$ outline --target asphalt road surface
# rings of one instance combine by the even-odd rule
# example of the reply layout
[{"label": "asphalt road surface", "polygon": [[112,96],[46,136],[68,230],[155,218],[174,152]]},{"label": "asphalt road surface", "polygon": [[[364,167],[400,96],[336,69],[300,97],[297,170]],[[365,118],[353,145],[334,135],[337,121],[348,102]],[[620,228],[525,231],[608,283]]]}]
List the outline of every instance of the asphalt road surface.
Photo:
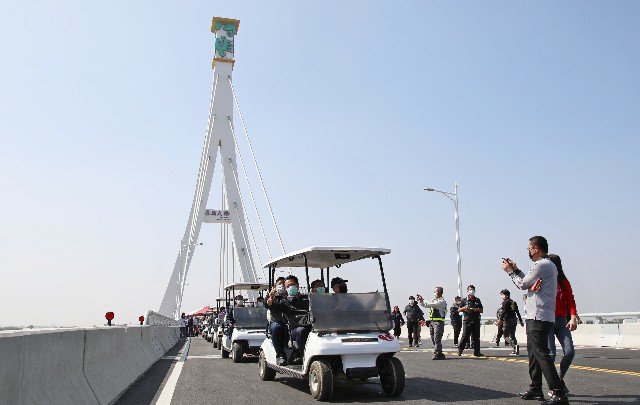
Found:
[{"label": "asphalt road surface", "polygon": [[[373,379],[367,385],[347,385],[339,382],[335,386],[331,403],[343,403],[394,404],[398,403],[427,404],[471,403],[480,404],[534,404],[538,401],[523,401],[516,394],[526,389],[529,382],[526,350],[521,349],[520,356],[510,356],[508,347],[481,347],[486,358],[474,358],[468,350],[459,358],[450,341],[444,342],[445,360],[433,361],[431,347],[408,348],[404,338],[401,351],[397,356],[404,364],[406,375],[406,387],[401,397],[389,398],[384,395],[377,379]],[[221,359],[217,349],[200,337],[195,337],[186,342],[180,342],[131,387],[118,401],[118,405],[160,404],[187,405],[210,404],[289,404],[316,403],[310,395],[307,381],[295,379],[278,374],[275,380],[266,382],[259,379],[257,359],[246,358],[244,363],[233,363],[231,359]],[[574,404],[640,404],[640,350],[577,347],[573,364],[565,379],[570,392],[570,402]]]}]

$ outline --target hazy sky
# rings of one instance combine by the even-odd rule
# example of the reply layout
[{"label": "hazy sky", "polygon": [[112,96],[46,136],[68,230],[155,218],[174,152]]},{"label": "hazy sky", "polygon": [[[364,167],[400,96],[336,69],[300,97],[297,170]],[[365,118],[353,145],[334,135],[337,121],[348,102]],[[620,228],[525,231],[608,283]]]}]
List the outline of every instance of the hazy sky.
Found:
[{"label": "hazy sky", "polygon": [[[640,247],[638,202],[640,103],[640,3],[633,1],[599,2],[434,2],[324,1],[320,2],[116,1],[98,4],[84,1],[2,1],[0,13],[0,275],[0,325],[91,325],[104,323],[104,312],[115,311],[117,323],[131,323],[148,309],[158,309],[176,257],[192,201],[209,106],[214,40],[210,27],[213,15],[241,20],[236,42],[234,83],[287,252],[311,245],[381,246],[393,249],[384,262],[392,305],[405,305],[409,294],[431,295],[434,286],[443,286],[449,302],[456,292],[455,206],[442,195],[422,191],[426,186],[452,191],[455,179],[459,185],[463,286],[474,283],[489,315],[495,315],[501,288],[515,289],[499,267],[501,257],[509,256],[526,269],[530,265],[525,249],[530,235],[548,236],[552,252],[559,253],[575,292],[579,312],[640,311],[635,295],[640,279],[636,251]],[[220,226],[204,225],[189,275],[182,309],[189,311],[213,302],[218,293]],[[372,261],[367,269],[349,273],[347,267],[331,273],[349,279],[351,292],[382,288]],[[209,207],[218,208],[220,180],[216,178]],[[272,240],[273,255],[281,254]]]}]

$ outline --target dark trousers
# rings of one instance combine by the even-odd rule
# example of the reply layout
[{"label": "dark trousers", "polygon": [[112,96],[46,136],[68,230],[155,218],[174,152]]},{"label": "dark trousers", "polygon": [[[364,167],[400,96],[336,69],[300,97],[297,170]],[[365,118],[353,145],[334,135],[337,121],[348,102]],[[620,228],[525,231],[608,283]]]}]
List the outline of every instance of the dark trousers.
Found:
[{"label": "dark trousers", "polygon": [[460,322],[452,322],[452,324],[454,335],[454,345],[458,345],[459,341],[460,331],[461,333],[462,323]]},{"label": "dark trousers", "polygon": [[463,330],[461,339],[458,348],[458,352],[462,354],[462,352],[471,338],[474,355],[480,354],[480,322],[469,322],[463,321]]},{"label": "dark trousers", "polygon": [[505,322],[504,327],[504,336],[510,340],[510,345],[515,348],[517,344],[516,334],[516,330],[518,323],[517,319],[516,318],[512,318],[504,321]]},{"label": "dark trousers", "polygon": [[182,326],[180,328],[180,339],[182,339],[186,337],[186,327]]},{"label": "dark trousers", "polygon": [[418,326],[418,322],[416,321],[409,321],[405,323],[407,324],[409,344],[412,345],[415,339],[415,343],[417,344],[419,343]]},{"label": "dark trousers", "polygon": [[550,390],[558,390],[562,389],[562,383],[553,362],[548,345],[548,336],[555,323],[529,319],[526,322],[527,347],[529,364],[529,372],[531,380],[530,389],[542,390],[542,376],[544,375]]},{"label": "dark trousers", "polygon": [[291,339],[295,341],[301,354],[303,354],[308,336],[312,328],[310,327],[297,326],[299,327],[294,328],[290,330]]},{"label": "dark trousers", "polygon": [[277,357],[285,357],[285,352],[284,350],[286,334],[286,330],[284,324],[277,322],[271,321],[269,328],[271,338]]}]

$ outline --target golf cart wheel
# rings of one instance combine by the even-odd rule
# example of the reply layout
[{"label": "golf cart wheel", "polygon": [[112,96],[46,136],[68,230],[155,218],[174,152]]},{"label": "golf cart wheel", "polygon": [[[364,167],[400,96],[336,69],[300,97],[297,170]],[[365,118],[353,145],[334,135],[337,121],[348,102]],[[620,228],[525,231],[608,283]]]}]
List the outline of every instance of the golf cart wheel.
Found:
[{"label": "golf cart wheel", "polygon": [[267,364],[266,357],[264,351],[261,350],[259,360],[259,375],[261,380],[266,381],[270,381],[274,379],[276,375],[276,371],[268,367]]},{"label": "golf cart wheel", "polygon": [[229,356],[229,352],[224,349],[225,348],[221,346],[221,357],[224,358],[228,358]]},{"label": "golf cart wheel", "polygon": [[223,338],[219,337],[217,339],[217,346],[219,350],[222,350],[222,339]]},{"label": "golf cart wheel", "polygon": [[327,401],[331,398],[333,390],[333,376],[331,367],[327,361],[323,360],[316,360],[310,365],[309,376],[309,385],[311,394],[314,399],[320,401]]},{"label": "golf cart wheel", "polygon": [[386,395],[391,397],[400,395],[403,392],[405,384],[405,372],[401,361],[395,357],[379,357],[378,362],[378,366],[381,385]]},{"label": "golf cart wheel", "polygon": [[233,361],[234,363],[238,363],[242,361],[243,357],[243,353],[242,346],[240,343],[233,343],[232,348],[232,355]]}]

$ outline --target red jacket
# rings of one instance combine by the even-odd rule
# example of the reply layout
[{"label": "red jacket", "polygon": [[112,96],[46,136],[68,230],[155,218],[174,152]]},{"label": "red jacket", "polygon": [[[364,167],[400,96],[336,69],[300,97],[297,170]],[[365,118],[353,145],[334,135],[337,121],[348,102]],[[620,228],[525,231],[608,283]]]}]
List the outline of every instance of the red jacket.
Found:
[{"label": "red jacket", "polygon": [[556,317],[561,316],[568,317],[571,315],[577,315],[576,305],[571,285],[568,279],[564,279],[560,284],[559,282],[557,287],[556,304]]}]

